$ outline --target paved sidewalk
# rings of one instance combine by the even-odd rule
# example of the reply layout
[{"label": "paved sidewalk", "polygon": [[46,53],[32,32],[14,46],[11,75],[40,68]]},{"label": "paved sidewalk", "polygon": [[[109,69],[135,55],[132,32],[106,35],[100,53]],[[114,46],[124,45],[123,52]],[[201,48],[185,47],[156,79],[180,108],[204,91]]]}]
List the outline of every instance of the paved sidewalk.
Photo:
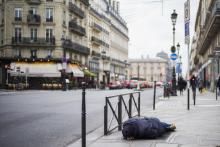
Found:
[{"label": "paved sidewalk", "polygon": [[[196,106],[193,105],[192,96],[190,100],[191,103],[189,112],[187,109],[187,94],[185,91],[184,96],[170,97],[170,99],[159,98],[160,99],[156,106],[156,110],[146,109],[141,108],[141,115],[151,117],[158,117],[162,121],[170,123],[175,122],[177,127],[176,131],[169,134],[167,134],[160,138],[152,140],[139,140],[127,141],[123,139],[121,131],[114,131],[111,135],[99,137],[103,134],[103,127],[87,135],[87,147],[220,147],[220,96],[217,102],[215,98],[215,93],[208,92],[200,94],[197,93],[197,97]],[[77,141],[68,147],[81,147],[81,140]]]}]

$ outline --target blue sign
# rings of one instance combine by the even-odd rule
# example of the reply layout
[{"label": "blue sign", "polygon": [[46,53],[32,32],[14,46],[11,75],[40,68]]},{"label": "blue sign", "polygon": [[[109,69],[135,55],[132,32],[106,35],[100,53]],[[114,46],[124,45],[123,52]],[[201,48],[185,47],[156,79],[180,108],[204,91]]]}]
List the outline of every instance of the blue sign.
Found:
[{"label": "blue sign", "polygon": [[186,22],[185,25],[185,37],[189,36],[190,35],[189,26],[189,22]]},{"label": "blue sign", "polygon": [[170,57],[172,60],[176,60],[177,58],[177,54],[174,53],[170,55]]},{"label": "blue sign", "polygon": [[177,63],[176,69],[176,73],[177,73],[181,74],[182,72],[181,64],[179,63]]}]

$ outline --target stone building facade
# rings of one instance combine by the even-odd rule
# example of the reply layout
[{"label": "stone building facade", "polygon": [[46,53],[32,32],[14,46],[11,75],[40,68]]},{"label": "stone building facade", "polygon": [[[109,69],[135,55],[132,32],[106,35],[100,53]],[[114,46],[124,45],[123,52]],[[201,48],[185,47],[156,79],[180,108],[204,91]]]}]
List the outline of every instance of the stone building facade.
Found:
[{"label": "stone building facade", "polygon": [[214,90],[215,85],[215,81],[219,72],[220,65],[219,64],[220,41],[220,0],[214,0],[210,1],[204,0],[200,0],[199,6],[196,19],[195,28],[196,43],[195,44],[196,51],[196,55],[194,59],[195,69],[196,72],[199,78],[204,81],[204,86],[212,90]]},{"label": "stone building facade", "polygon": [[135,59],[129,59],[130,67],[130,74],[129,72],[130,79],[137,79],[149,81],[151,82],[156,81],[160,81],[162,82],[167,81],[167,71],[168,65],[167,60],[157,57],[153,58],[149,58]]},{"label": "stone building facade", "polygon": [[[110,71],[111,63],[115,61],[115,52],[122,49],[126,50],[122,56],[121,60],[117,57],[116,61],[119,60],[120,64],[123,63],[123,69],[127,64],[124,62],[127,58],[128,47],[127,49],[128,39],[127,35],[124,43],[123,29],[120,27],[127,24],[122,24],[116,16],[113,20],[110,14],[110,10],[113,6],[113,2],[119,6],[119,3],[115,1],[97,0],[12,0],[0,0],[0,49],[0,86],[3,87],[7,86],[12,82],[16,81],[27,84],[30,87],[35,85],[39,85],[34,88],[40,88],[49,82],[58,85],[64,85],[66,79],[73,81],[76,86],[80,86],[81,81],[85,80],[85,76],[88,76],[94,80],[110,82]],[[123,39],[117,48],[112,47],[111,37],[115,32],[111,33],[113,25],[116,22],[117,23],[116,32],[120,36],[118,39]],[[114,11],[118,16],[120,16],[117,10],[115,5]],[[32,83],[36,83],[33,85],[29,85]],[[125,27],[127,32],[129,30]],[[125,44],[125,46],[121,45],[120,44]]]}]

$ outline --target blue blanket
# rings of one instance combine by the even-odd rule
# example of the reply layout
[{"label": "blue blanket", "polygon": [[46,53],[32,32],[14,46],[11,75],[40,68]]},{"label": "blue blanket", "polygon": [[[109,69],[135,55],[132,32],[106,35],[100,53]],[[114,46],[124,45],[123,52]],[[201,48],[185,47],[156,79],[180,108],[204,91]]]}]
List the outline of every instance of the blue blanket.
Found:
[{"label": "blue blanket", "polygon": [[160,121],[160,120],[156,118],[149,118],[146,117],[142,118],[132,118],[128,120],[123,123],[123,128],[122,133],[124,138],[126,139],[130,137],[134,138],[135,139],[144,139],[148,138],[153,139],[151,138],[156,138],[162,135],[166,132],[166,130],[163,124],[165,123],[161,122]]}]

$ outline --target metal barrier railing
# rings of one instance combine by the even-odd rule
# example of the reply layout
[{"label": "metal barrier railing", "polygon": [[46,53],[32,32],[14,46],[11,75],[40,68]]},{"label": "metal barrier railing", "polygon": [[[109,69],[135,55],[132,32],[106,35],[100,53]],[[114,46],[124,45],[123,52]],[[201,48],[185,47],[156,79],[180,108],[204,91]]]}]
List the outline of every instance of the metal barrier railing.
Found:
[{"label": "metal barrier railing", "polygon": [[[124,107],[125,113],[127,114],[128,118],[131,118],[133,113],[132,110],[133,106],[132,106],[134,102],[134,106],[137,111],[137,115],[133,115],[136,116],[140,116],[140,92],[133,92],[135,93],[130,93],[118,95],[106,97],[105,101],[104,112],[104,135],[106,135],[118,127],[118,130],[121,130],[122,128],[122,124],[123,118],[122,113],[123,105]],[[113,114],[111,119],[109,124],[108,117],[108,110],[109,106],[112,113]],[[113,107],[114,103],[109,100],[114,98],[118,98],[118,100],[116,104],[115,109]],[[112,127],[112,122],[115,117],[117,125]],[[127,98],[128,96],[128,107],[126,104],[125,98]],[[138,95],[137,96],[137,97],[134,96]]]}]

